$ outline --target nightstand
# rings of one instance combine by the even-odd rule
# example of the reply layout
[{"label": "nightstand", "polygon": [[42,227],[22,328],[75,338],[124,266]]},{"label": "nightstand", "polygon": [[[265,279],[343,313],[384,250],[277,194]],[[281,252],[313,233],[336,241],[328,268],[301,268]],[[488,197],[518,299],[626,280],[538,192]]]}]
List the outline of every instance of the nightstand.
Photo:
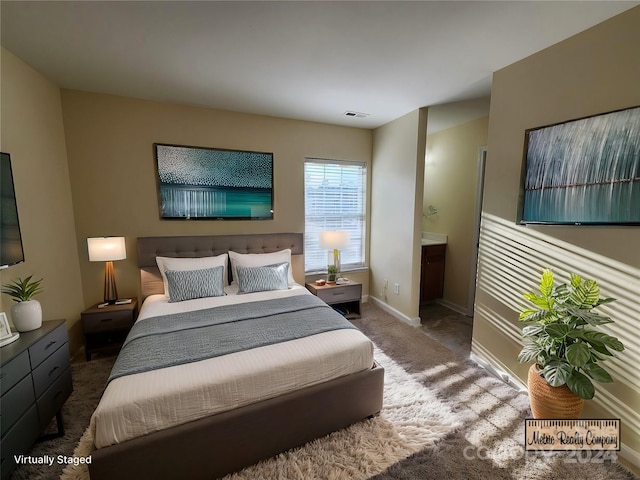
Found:
[{"label": "nightstand", "polygon": [[98,304],[94,305],[81,313],[85,346],[86,361],[90,361],[93,353],[104,351],[119,349],[122,345],[137,316],[137,298],[132,298],[131,303],[119,305],[108,305],[102,308],[98,308]]},{"label": "nightstand", "polygon": [[350,280],[349,283],[339,284],[327,284],[320,286],[313,283],[307,283],[306,288],[312,293],[329,305],[348,311],[344,317],[351,318],[359,318],[361,309],[362,284]]}]

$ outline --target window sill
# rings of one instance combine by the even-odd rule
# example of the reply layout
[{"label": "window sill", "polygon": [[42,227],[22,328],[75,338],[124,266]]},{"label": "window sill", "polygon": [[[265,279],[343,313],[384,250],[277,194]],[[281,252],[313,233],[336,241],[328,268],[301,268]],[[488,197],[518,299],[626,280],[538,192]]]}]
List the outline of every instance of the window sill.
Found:
[{"label": "window sill", "polygon": [[[361,273],[368,272],[370,269],[366,266],[362,267],[358,267],[342,269],[340,273]],[[313,271],[305,272],[305,277],[320,276],[327,276],[327,270],[320,271]]]}]

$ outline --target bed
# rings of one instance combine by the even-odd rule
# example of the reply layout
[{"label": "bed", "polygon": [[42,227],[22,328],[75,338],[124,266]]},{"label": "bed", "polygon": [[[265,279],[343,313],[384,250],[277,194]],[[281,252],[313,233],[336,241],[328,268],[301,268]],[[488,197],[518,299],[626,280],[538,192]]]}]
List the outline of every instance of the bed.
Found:
[{"label": "bed", "polygon": [[[157,370],[145,370],[147,359],[132,344],[147,338],[131,338],[117,359],[111,379],[91,422],[95,444],[89,469],[92,480],[110,479],[169,478],[209,479],[222,476],[377,414],[382,407],[384,370],[373,362],[371,342],[358,331],[344,326],[324,330],[324,322],[339,324],[343,320],[303,288],[302,234],[285,234],[178,237],[144,237],[138,239],[138,265],[140,269],[143,304],[136,327],[142,330],[153,323],[165,325],[165,320],[178,318],[175,324],[183,325],[184,318],[222,317],[250,312],[259,328],[271,329],[271,313],[288,321],[287,334],[295,338],[254,345],[247,338],[244,349],[224,341],[224,334],[215,333],[228,353],[177,364],[169,360]],[[161,274],[156,257],[164,258],[168,264],[208,261],[226,254],[234,256],[235,261],[224,270],[215,267],[215,274],[224,275],[224,294],[211,298],[190,298],[169,302],[164,290],[173,288],[171,300],[176,291]],[[269,275],[275,272],[286,285],[275,291],[263,291],[247,282],[248,274],[264,273],[263,268],[253,268],[254,262],[264,266],[267,258],[275,261],[265,268]],[[196,355],[198,340],[191,338],[186,355]],[[127,365],[134,373],[117,376],[119,364]],[[281,255],[289,250],[287,274],[283,273]],[[313,329],[296,336],[296,328]]]}]

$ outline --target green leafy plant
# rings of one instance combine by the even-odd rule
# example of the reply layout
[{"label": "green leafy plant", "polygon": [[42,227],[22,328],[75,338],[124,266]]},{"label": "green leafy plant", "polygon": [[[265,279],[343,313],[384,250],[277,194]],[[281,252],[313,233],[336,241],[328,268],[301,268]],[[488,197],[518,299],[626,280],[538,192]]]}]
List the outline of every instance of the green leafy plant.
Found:
[{"label": "green leafy plant", "polygon": [[519,320],[530,324],[523,328],[524,346],[517,358],[523,364],[534,360],[541,369],[541,374],[551,386],[557,387],[566,384],[571,391],[583,399],[590,399],[594,397],[595,391],[592,380],[600,382],[612,382],[612,376],[598,364],[613,355],[612,351],[624,351],[624,346],[617,338],[597,330],[596,327],[613,322],[610,318],[592,310],[600,305],[612,302],[615,298],[601,298],[599,286],[596,281],[583,279],[578,275],[571,273],[571,283],[554,286],[554,273],[548,269],[543,272],[538,293],[525,293],[524,297],[537,308],[528,308],[520,313]]},{"label": "green leafy plant", "polygon": [[1,292],[11,296],[15,302],[22,302],[31,300],[35,295],[42,292],[43,290],[41,283],[43,279],[32,281],[32,275],[23,279],[19,278],[11,283],[2,286]]},{"label": "green leafy plant", "polygon": [[425,211],[424,210],[423,215],[425,218],[429,218],[429,217],[437,214],[438,212],[437,208],[435,206],[431,205],[429,205]]},{"label": "green leafy plant", "polygon": [[328,277],[328,281],[335,281],[338,273],[338,268],[334,265],[328,265],[327,269]]}]

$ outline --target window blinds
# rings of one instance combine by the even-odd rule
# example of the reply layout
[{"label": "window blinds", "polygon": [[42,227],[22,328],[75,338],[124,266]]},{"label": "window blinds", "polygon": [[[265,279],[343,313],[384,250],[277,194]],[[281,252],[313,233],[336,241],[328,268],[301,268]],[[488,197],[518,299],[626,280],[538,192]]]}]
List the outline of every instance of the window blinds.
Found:
[{"label": "window blinds", "polygon": [[343,271],[363,267],[364,263],[365,218],[366,210],[365,200],[366,174],[366,164],[362,162],[348,162],[332,160],[306,159],[304,168],[305,186],[305,233],[304,240],[305,272],[310,273],[326,271],[328,251],[319,247],[319,233],[324,230],[333,230],[348,231],[350,240],[348,247],[341,250],[341,265]]}]

